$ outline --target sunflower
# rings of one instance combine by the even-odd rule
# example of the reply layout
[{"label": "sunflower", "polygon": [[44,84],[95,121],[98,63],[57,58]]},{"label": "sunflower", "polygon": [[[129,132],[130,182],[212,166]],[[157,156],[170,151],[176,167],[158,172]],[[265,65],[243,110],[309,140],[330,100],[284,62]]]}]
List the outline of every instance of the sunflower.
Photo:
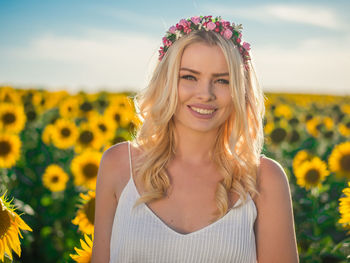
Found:
[{"label": "sunflower", "polygon": [[330,155],[328,160],[329,166],[331,171],[336,173],[336,176],[341,177],[345,177],[349,179],[350,179],[350,142],[346,142],[339,144],[334,147]]},{"label": "sunflower", "polygon": [[58,119],[54,124],[54,128],[56,128],[52,130],[52,141],[55,146],[56,147],[60,149],[66,149],[75,145],[79,136],[78,129],[74,122],[67,119]]},{"label": "sunflower", "polygon": [[304,187],[308,190],[315,187],[320,187],[322,182],[324,181],[325,177],[329,175],[329,170],[328,172],[326,163],[319,158],[318,157],[314,157],[309,161],[307,160],[301,163],[299,167],[296,167],[295,174],[295,175],[297,179],[297,184],[302,187]]},{"label": "sunflower", "polygon": [[320,117],[316,116],[311,118],[306,121],[306,129],[310,135],[312,135],[314,137],[319,137],[319,129],[316,127],[321,127],[318,125],[321,125],[321,121]]},{"label": "sunflower", "polygon": [[74,149],[76,153],[80,153],[85,150],[88,149],[95,150],[99,151],[102,146],[104,142],[104,139],[98,127],[94,126],[87,122],[84,122],[80,124],[79,129],[79,133],[77,141]]},{"label": "sunflower", "polygon": [[124,128],[128,126],[131,121],[133,120],[135,113],[135,111],[130,107],[118,106],[118,104],[116,105],[111,102],[109,106],[106,109],[104,113],[107,117],[115,121],[118,126],[124,127]]},{"label": "sunflower", "polygon": [[90,116],[96,109],[95,103],[94,103],[96,99],[96,95],[92,94],[93,95],[88,94],[84,94],[79,96],[79,110],[78,117],[83,118],[89,118]]},{"label": "sunflower", "polygon": [[350,117],[346,116],[342,122],[338,124],[339,133],[343,136],[346,137],[350,137]]},{"label": "sunflower", "polygon": [[43,142],[47,145],[49,145],[52,141],[52,135],[55,131],[55,129],[56,129],[54,124],[50,124],[46,125],[42,133],[42,134],[41,138]]},{"label": "sunflower", "polygon": [[20,94],[14,89],[12,87],[8,86],[2,86],[4,87],[0,87],[0,100],[1,102],[5,102],[19,105],[20,104],[22,103]]},{"label": "sunflower", "polygon": [[83,239],[80,239],[80,244],[81,242],[82,249],[79,249],[75,247],[74,248],[77,254],[77,255],[70,254],[70,256],[75,262],[82,263],[90,263],[92,254],[93,241],[94,237],[92,233],[91,239],[87,236],[89,235],[84,234],[85,241],[85,243]]},{"label": "sunflower", "polygon": [[12,250],[20,257],[21,253],[20,242],[18,235],[22,238],[24,237],[21,234],[20,230],[24,230],[33,231],[20,217],[15,211],[15,207],[11,203],[11,201],[6,200],[5,193],[0,197],[0,260],[4,261],[4,257],[5,253],[13,261],[12,254]]},{"label": "sunflower", "polygon": [[44,90],[43,91],[33,90],[32,93],[32,102],[35,107],[39,113],[42,113],[48,110],[58,106],[61,100],[62,101],[65,97],[69,96],[68,92],[64,90],[60,91],[49,92]]},{"label": "sunflower", "polygon": [[274,115],[279,117],[283,117],[288,120],[292,118],[292,111],[289,105],[285,104],[279,104],[281,105],[277,105],[274,111]]},{"label": "sunflower", "polygon": [[103,144],[104,144],[110,141],[115,135],[118,127],[116,123],[106,115],[94,114],[96,115],[92,115],[88,122],[94,127],[98,129],[102,136],[103,140]]},{"label": "sunflower", "polygon": [[109,105],[113,105],[118,108],[126,110],[133,111],[134,106],[131,97],[129,97],[125,95],[120,94],[116,94],[111,96],[110,95],[109,104]]},{"label": "sunflower", "polygon": [[17,105],[10,103],[1,103],[0,106],[0,130],[4,130],[15,133],[20,133],[23,129],[25,127],[26,119],[27,119],[24,110],[23,106],[21,104]]},{"label": "sunflower", "polygon": [[0,168],[11,168],[19,160],[21,152],[20,153],[21,146],[22,144],[18,135],[14,134],[12,134],[0,133]]},{"label": "sunflower", "polygon": [[95,206],[95,192],[93,191],[87,191],[89,192],[85,195],[82,193],[80,193],[81,200],[81,205],[79,205],[79,209],[77,212],[76,216],[72,221],[72,223],[79,226],[79,230],[86,234],[91,234],[94,232],[94,228]]},{"label": "sunflower", "polygon": [[294,173],[298,168],[304,161],[309,161],[311,160],[313,156],[306,150],[299,150],[295,156],[294,156],[292,165]]},{"label": "sunflower", "polygon": [[71,96],[64,100],[59,104],[59,112],[61,117],[64,118],[68,119],[72,119],[77,117],[79,112],[79,105],[81,102],[81,100],[79,96]]},{"label": "sunflower", "polygon": [[64,171],[61,167],[55,164],[51,164],[46,168],[44,173],[42,177],[43,185],[51,191],[54,192],[62,191],[65,189],[67,181],[69,180],[69,176]]},{"label": "sunflower", "polygon": [[[342,224],[343,228],[348,229],[350,229],[350,182],[348,182],[348,185],[349,187],[343,189],[342,192],[345,196],[340,198],[339,199],[340,203],[339,204],[340,220],[339,218],[338,223]],[[350,230],[349,232],[346,234],[350,234]]]},{"label": "sunflower", "polygon": [[321,134],[321,132],[327,138],[328,138],[332,137],[333,133],[334,121],[329,117],[321,117],[317,116],[310,119],[306,122],[306,128],[309,133],[310,134],[314,137],[318,138]]},{"label": "sunflower", "polygon": [[102,153],[100,152],[87,150],[82,154],[77,156],[72,160],[71,165],[71,170],[74,177],[74,184],[77,186],[81,186],[85,187],[89,189],[95,189],[98,170],[99,164],[102,157]]},{"label": "sunflower", "polygon": [[349,114],[350,116],[350,104],[343,104],[341,107],[341,111],[346,114]]}]

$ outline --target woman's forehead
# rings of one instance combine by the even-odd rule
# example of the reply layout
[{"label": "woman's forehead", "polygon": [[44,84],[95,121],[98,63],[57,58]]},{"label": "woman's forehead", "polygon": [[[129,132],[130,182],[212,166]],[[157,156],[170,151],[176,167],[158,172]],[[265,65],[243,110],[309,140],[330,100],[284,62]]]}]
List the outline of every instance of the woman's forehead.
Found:
[{"label": "woman's forehead", "polygon": [[191,69],[200,72],[205,72],[209,71],[213,73],[223,73],[228,72],[227,62],[223,53],[220,47],[216,45],[209,45],[202,43],[195,43],[186,47],[181,58],[180,69],[182,68]]}]

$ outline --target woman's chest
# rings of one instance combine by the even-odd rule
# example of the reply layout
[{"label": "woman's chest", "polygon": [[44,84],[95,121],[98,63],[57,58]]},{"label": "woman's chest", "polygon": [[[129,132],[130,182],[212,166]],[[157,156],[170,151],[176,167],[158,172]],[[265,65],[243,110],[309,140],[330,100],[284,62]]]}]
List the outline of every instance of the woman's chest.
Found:
[{"label": "woman's chest", "polygon": [[[169,227],[178,232],[184,234],[194,232],[208,226],[214,221],[216,217],[215,213],[218,212],[216,196],[216,192],[219,191],[219,183],[222,179],[219,175],[209,171],[204,171],[199,174],[191,174],[187,171],[181,174],[175,174],[170,171],[169,174],[171,185],[167,192],[167,196],[164,198],[147,204],[148,208]],[[228,207],[232,207],[238,199],[238,194],[228,194]]]}]

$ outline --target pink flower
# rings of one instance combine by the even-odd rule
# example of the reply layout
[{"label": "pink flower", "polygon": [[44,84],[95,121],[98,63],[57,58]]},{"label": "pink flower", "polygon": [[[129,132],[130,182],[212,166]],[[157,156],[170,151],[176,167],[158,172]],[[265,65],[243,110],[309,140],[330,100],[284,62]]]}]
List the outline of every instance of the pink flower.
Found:
[{"label": "pink flower", "polygon": [[163,47],[160,47],[159,52],[159,60],[163,60],[162,59],[165,54],[164,49],[163,51]]},{"label": "pink flower", "polygon": [[185,27],[184,29],[184,33],[188,34],[189,33],[192,31],[189,27]]},{"label": "pink flower", "polygon": [[242,44],[243,48],[247,50],[248,52],[250,49],[250,44],[246,42],[242,42],[244,43]]},{"label": "pink flower", "polygon": [[216,24],[212,22],[210,22],[207,24],[207,28],[210,30],[214,30],[216,26]]},{"label": "pink flower", "polygon": [[169,32],[173,34],[175,34],[176,28],[175,26],[171,26],[169,29]]},{"label": "pink flower", "polygon": [[198,16],[193,16],[195,17],[191,17],[191,21],[196,25],[200,22],[200,17]]},{"label": "pink flower", "polygon": [[188,21],[184,19],[181,19],[179,23],[181,25],[184,27],[188,27]]},{"label": "pink flower", "polygon": [[176,24],[176,29],[181,31],[181,29],[182,31],[184,27],[182,25]]},{"label": "pink flower", "polygon": [[169,47],[170,46],[172,45],[172,42],[168,39],[165,37],[163,37],[163,43],[164,45]]},{"label": "pink flower", "polygon": [[225,38],[230,39],[231,38],[233,33],[232,32],[231,30],[227,29],[225,29],[224,34],[223,34]]}]

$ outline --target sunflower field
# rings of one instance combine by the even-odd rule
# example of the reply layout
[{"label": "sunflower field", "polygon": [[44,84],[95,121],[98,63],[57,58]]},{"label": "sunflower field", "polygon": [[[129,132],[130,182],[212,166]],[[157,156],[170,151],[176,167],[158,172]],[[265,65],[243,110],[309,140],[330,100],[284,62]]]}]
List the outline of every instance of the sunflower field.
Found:
[{"label": "sunflower field", "polygon": [[[115,93],[99,92],[95,94],[80,93],[73,95],[66,91],[50,92],[40,89],[22,89],[4,86],[0,90],[0,262],[90,262],[94,225],[95,197],[94,189],[100,160],[104,151],[114,144],[131,139],[135,130],[141,123],[136,114],[131,92]],[[296,233],[300,262],[350,262],[347,258],[350,254],[350,96],[265,93],[266,114],[264,120],[265,143],[263,153],[281,164],[288,176],[292,195]]]}]

